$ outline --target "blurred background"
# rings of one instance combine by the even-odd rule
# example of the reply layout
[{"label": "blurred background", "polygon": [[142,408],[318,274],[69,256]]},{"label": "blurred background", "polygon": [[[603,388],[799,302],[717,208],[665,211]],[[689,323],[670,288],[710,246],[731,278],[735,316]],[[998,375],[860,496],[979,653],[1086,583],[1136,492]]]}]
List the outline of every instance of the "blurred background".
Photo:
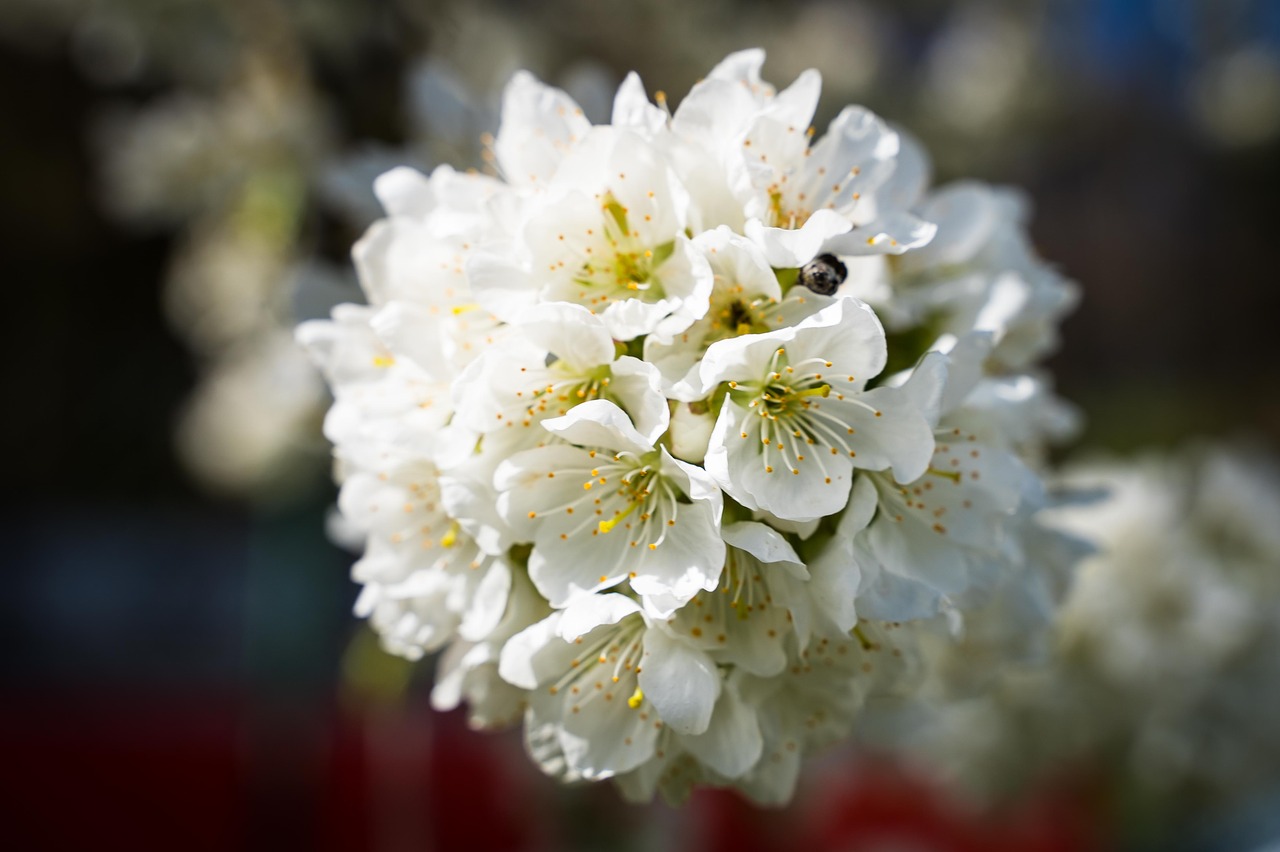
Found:
[{"label": "blurred background", "polygon": [[755,0],[551,0],[541,3],[408,0],[0,0],[0,247],[14,293],[4,332],[5,587],[0,599],[0,725],[8,835],[30,840],[10,848],[80,848],[108,839],[131,848],[514,849],[1260,849],[1280,837],[1275,792],[1188,811],[1128,802],[1103,781],[1064,770],[983,811],[899,766],[822,762],[787,812],[758,812],[730,794],[700,794],[686,810],[625,808],[608,788],[557,790],[528,766],[517,737],[470,733],[459,714],[434,714],[425,703],[430,670],[386,657],[350,613],[356,590],[345,575],[352,559],[325,536],[333,490],[321,428],[325,389],[291,340],[291,325],[358,295],[347,251],[378,213],[369,183],[392,164],[484,166],[480,135],[495,130],[501,85],[519,67],[569,90],[596,121],[607,121],[614,87],[631,68],[674,101],[731,49],[765,46],[767,79],[782,85],[811,65],[825,75],[819,128],[846,103],[862,103],[918,135],[935,158],[938,181],[967,176],[1022,187],[1035,207],[1031,228],[1038,250],[1081,283],[1084,298],[1049,365],[1061,393],[1082,408],[1088,425],[1070,453],[1180,447],[1198,438],[1247,439],[1264,452],[1280,451],[1276,198],[1280,198],[1280,4],[1269,0],[866,0],[810,2]]}]

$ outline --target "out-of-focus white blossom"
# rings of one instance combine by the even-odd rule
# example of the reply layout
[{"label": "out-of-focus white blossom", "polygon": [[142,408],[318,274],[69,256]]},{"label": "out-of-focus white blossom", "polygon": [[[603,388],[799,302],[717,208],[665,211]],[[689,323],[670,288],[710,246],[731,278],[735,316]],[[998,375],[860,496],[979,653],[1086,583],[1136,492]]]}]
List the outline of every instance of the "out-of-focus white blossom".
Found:
[{"label": "out-of-focus white blossom", "polygon": [[302,485],[319,483],[316,468],[311,462],[322,449],[314,432],[325,390],[313,368],[285,331],[255,341],[256,345],[221,361],[188,401],[177,428],[177,445],[185,460],[209,486],[227,494],[280,495]]},{"label": "out-of-focus white blossom", "polygon": [[1131,466],[1085,466],[1068,472],[1069,484],[1109,488],[1114,497],[1109,501],[1064,512],[1058,524],[1098,539],[1101,554],[1083,565],[1076,587],[1061,613],[1060,640],[1073,671],[1127,698],[1114,706],[1127,741],[1129,768],[1145,786],[1222,795],[1272,780],[1280,763],[1280,739],[1273,710],[1280,705],[1280,662],[1274,652],[1280,637],[1280,471],[1268,456],[1214,449],[1181,459],[1150,459]]},{"label": "out-of-focus white blossom", "polygon": [[[1148,455],[1132,461],[1099,460],[1071,465],[1057,483],[1072,496],[1041,514],[1026,544],[1037,549],[1028,567],[1043,578],[1041,599],[1064,585],[1069,564],[1092,544],[1055,622],[1034,616],[1038,609],[1003,592],[985,609],[969,616],[962,642],[922,645],[930,662],[929,701],[916,701],[914,725],[879,719],[875,739],[913,746],[921,759],[965,780],[965,789],[989,794],[1015,790],[1033,777],[1068,766],[1095,766],[1131,792],[1169,806],[1219,807],[1276,781],[1280,753],[1274,710],[1280,705],[1280,658],[1274,653],[1280,633],[1280,466],[1260,452],[1204,446],[1168,456]],[[977,690],[970,673],[974,660],[987,661],[991,674]],[[1019,594],[1035,587],[1023,583],[1010,589]]]},{"label": "out-of-focus white blossom", "polygon": [[[292,353],[281,354],[279,339],[296,320],[295,309],[304,302],[332,301],[342,288],[330,285],[334,275],[314,274],[319,265],[298,262],[311,174],[328,154],[332,141],[324,115],[288,60],[295,55],[274,40],[270,52],[247,46],[238,53],[236,72],[226,84],[199,91],[189,87],[135,109],[117,109],[99,122],[95,140],[101,155],[101,203],[110,213],[136,227],[181,227],[165,282],[164,300],[171,323],[196,354],[202,376],[180,422],[178,438],[183,460],[201,483],[223,494],[284,499],[294,497],[319,473],[323,459],[314,437],[326,394]],[[128,29],[136,23],[120,10],[100,10],[102,26]],[[279,19],[263,20],[261,34],[278,33]]]}]

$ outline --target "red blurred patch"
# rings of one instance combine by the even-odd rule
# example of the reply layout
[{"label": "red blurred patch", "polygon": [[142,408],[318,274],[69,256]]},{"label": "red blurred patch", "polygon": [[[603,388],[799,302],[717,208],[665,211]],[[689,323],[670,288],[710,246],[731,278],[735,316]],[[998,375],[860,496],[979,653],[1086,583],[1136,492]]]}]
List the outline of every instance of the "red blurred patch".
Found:
[{"label": "red blurred patch", "polygon": [[921,852],[1098,852],[1103,849],[1098,822],[1084,786],[1069,782],[1029,792],[1027,796],[994,812],[980,812],[957,800],[941,787],[886,763],[862,764],[856,773],[823,780],[823,787],[810,803],[802,805],[797,816],[807,838],[801,848],[858,852],[878,852],[882,850]]},{"label": "red blurred patch", "polygon": [[241,847],[245,814],[241,795],[243,775],[236,744],[235,704],[224,697],[167,698],[162,701],[75,696],[6,699],[0,709],[0,751],[4,756],[6,844],[11,848],[70,849],[116,848],[210,850]]}]

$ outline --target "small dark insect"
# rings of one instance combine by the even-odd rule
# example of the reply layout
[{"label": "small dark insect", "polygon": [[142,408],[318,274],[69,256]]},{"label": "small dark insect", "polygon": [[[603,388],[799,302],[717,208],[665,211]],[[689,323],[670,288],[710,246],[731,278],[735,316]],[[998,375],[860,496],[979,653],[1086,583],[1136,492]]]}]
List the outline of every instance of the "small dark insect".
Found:
[{"label": "small dark insect", "polygon": [[823,254],[813,259],[801,268],[798,279],[799,284],[821,295],[832,295],[847,278],[847,268],[839,259],[830,254]]}]

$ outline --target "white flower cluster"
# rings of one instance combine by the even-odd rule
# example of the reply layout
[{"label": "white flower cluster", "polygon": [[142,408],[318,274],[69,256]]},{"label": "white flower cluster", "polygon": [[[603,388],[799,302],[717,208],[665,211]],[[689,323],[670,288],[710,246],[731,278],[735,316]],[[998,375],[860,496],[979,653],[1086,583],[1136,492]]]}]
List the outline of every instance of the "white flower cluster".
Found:
[{"label": "white flower cluster", "polygon": [[904,622],[939,618],[959,630],[965,611],[1015,587],[1041,608],[1051,605],[1034,580],[1041,486],[1035,471],[1044,441],[1072,424],[1034,365],[1075,292],[1029,250],[1016,197],[970,182],[927,192],[927,161],[917,147],[864,108],[846,107],[815,142],[811,126],[821,82],[812,70],[779,93],[759,76],[764,53],[753,49],[728,56],[671,112],[660,92],[654,105],[633,73],[617,92],[611,125],[592,126],[569,96],[520,72],[508,85],[492,154],[501,179],[439,167],[429,176],[397,168],[375,183],[388,217],[374,224],[353,252],[369,305],[346,305],[298,330],[334,389],[325,431],[336,447],[342,516],[368,539],[353,576],[364,587],[358,603],[391,651],[413,658],[442,648],[433,700],[442,709],[466,702],[477,727],[524,720],[528,750],[545,770],[567,780],[615,778],[628,797],[680,796],[694,784],[735,785],[765,803],[789,799],[803,755],[846,736],[865,697],[909,688],[914,656]]}]

